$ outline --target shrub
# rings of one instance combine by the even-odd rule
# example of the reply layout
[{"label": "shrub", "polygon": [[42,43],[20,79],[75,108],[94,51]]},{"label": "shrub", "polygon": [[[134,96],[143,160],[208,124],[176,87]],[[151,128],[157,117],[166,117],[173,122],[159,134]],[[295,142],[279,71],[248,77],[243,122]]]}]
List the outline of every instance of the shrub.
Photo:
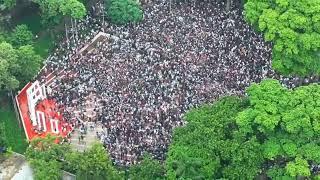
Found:
[{"label": "shrub", "polygon": [[106,13],[112,23],[119,24],[126,24],[131,22],[136,23],[142,20],[143,16],[143,12],[140,5],[138,1],[132,0],[110,0],[106,2]]}]

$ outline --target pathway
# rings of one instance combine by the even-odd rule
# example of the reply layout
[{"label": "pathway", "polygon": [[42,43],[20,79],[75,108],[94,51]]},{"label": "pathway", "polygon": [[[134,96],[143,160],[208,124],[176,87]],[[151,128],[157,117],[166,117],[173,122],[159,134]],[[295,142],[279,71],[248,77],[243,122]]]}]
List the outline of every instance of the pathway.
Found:
[{"label": "pathway", "polygon": [[95,129],[93,130],[92,131],[89,127],[84,137],[84,140],[79,142],[80,131],[77,127],[71,135],[71,147],[76,151],[83,152],[91,147],[94,142],[99,142],[96,135],[96,131],[102,131],[102,129],[101,125],[97,125]]}]

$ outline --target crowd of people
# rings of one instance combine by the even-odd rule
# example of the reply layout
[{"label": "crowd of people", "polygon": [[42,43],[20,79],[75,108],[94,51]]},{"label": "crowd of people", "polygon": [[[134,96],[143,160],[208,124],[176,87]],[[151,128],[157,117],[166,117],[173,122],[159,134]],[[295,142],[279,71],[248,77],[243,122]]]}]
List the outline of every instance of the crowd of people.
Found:
[{"label": "crowd of people", "polygon": [[[47,67],[56,72],[64,72],[50,86],[52,90],[51,97],[66,108],[65,117],[69,119],[80,119],[95,122],[103,122],[103,131],[98,134],[116,164],[127,166],[138,161],[143,153],[148,152],[158,159],[163,160],[172,136],[173,128],[184,125],[183,114],[189,109],[205,103],[211,102],[223,96],[230,95],[244,95],[246,87],[267,77],[280,79],[286,86],[293,88],[302,84],[320,80],[316,78],[281,77],[273,71],[271,65],[272,46],[268,43],[245,22],[240,8],[234,6],[229,13],[225,12],[223,2],[215,1],[200,1],[196,4],[185,2],[176,3],[171,9],[167,2],[155,0],[143,6],[144,10],[144,18],[141,23],[125,26],[108,25],[99,14],[90,15],[83,21],[77,23],[75,28],[71,30],[74,40],[60,45],[54,54],[47,59]],[[94,44],[94,49],[82,54],[76,53],[100,31],[112,35]],[[92,104],[88,107],[88,98]],[[101,9],[102,5],[95,8]]]}]

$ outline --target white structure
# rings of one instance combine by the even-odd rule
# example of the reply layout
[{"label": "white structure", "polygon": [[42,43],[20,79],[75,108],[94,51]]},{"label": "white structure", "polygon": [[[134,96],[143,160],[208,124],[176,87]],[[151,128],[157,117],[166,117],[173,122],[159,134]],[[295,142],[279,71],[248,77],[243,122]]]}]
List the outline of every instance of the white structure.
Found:
[{"label": "white structure", "polygon": [[93,48],[92,46],[96,44],[99,41],[104,38],[109,38],[112,36],[109,34],[107,34],[103,32],[99,32],[91,41],[91,42],[84,46],[79,52],[79,54],[81,54],[85,51],[87,51],[85,50],[89,51]]},{"label": "white structure", "polygon": [[[38,126],[41,127],[41,123],[39,124],[38,123],[42,120],[37,118],[35,110],[36,104],[39,100],[42,100],[46,98],[46,89],[44,85],[42,87],[40,84],[38,80],[37,80],[26,90],[27,96],[28,104],[30,116],[31,121],[33,126],[39,125]],[[40,114],[39,117],[41,117]],[[43,120],[45,120],[44,117]]]},{"label": "white structure", "polygon": [[40,111],[36,111],[37,123],[39,131],[40,129],[44,132],[48,131],[47,130],[45,118],[45,113]]},{"label": "white structure", "polygon": [[58,134],[59,132],[59,123],[58,125],[59,121],[60,120],[52,119],[50,121],[51,128],[51,132]]}]

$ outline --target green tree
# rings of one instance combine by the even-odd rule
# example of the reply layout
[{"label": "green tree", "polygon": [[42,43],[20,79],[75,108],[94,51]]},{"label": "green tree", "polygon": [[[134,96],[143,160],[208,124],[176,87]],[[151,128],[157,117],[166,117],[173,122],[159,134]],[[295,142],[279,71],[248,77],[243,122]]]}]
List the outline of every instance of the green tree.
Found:
[{"label": "green tree", "polygon": [[290,180],[295,179],[293,178],[288,175],[287,174],[285,168],[282,168],[278,166],[274,166],[274,167],[268,170],[267,172],[267,176],[274,180]]},{"label": "green tree", "polygon": [[33,35],[32,33],[27,26],[27,25],[22,24],[15,27],[15,28],[11,34],[10,40],[11,44],[15,46],[15,47],[19,47],[25,45],[29,45],[33,44]]},{"label": "green tree", "polygon": [[42,60],[40,56],[36,54],[32,46],[30,45],[22,46],[17,49],[14,49],[11,44],[4,42],[0,43],[0,90],[9,90],[18,89],[19,85],[23,85],[34,77],[42,64]]},{"label": "green tree", "polygon": [[33,78],[39,71],[42,65],[43,60],[40,55],[36,54],[36,53],[34,50],[33,46],[29,45],[25,45],[27,46],[22,46],[17,49],[17,54],[19,61],[18,59],[17,63],[19,66],[20,67],[16,69],[15,74],[16,78],[18,79],[21,84],[25,84]]},{"label": "green tree", "polygon": [[18,67],[17,64],[17,55],[15,49],[9,44],[5,42],[1,42],[3,43],[0,43],[0,90],[4,90],[3,89],[7,90],[11,89],[15,89],[19,87],[19,82],[13,74],[14,69]]},{"label": "green tree", "polygon": [[4,125],[1,121],[0,123],[0,148],[3,147],[5,147],[7,144],[5,137],[4,131],[5,133],[4,129]]},{"label": "green tree", "polygon": [[26,152],[26,156],[28,161],[33,169],[35,178],[37,180],[57,180],[61,179],[61,165],[60,161],[64,159],[64,153],[70,152],[70,147],[65,145],[62,145],[55,143],[57,137],[48,135],[47,137],[43,138],[36,138],[32,140]]},{"label": "green tree", "polygon": [[238,114],[236,121],[239,128],[239,132],[243,133],[247,136],[254,136],[258,139],[262,146],[262,153],[265,159],[273,161],[275,165],[279,165],[285,164],[287,173],[290,177],[303,176],[311,176],[310,172],[308,162],[313,162],[320,163],[320,155],[317,153],[320,149],[320,144],[318,140],[319,135],[320,111],[320,105],[319,101],[320,93],[320,85],[314,84],[297,88],[294,90],[289,90],[285,88],[276,80],[266,80],[258,84],[252,84],[247,90],[250,106],[246,109]]},{"label": "green tree", "polygon": [[206,105],[192,110],[186,113],[185,118],[187,123],[184,127],[175,128],[171,146],[170,145],[166,162],[167,176],[168,179],[236,179],[240,177],[244,179],[255,179],[258,175],[265,176],[275,179],[293,179],[303,177],[313,178],[316,175],[311,173],[309,168],[311,164],[320,164],[320,143],[318,139],[320,134],[320,85],[316,84],[300,87],[290,90],[282,86],[277,80],[267,79],[258,84],[252,84],[246,91],[248,96],[244,98],[228,97],[220,100],[214,104]]},{"label": "green tree", "polygon": [[110,19],[112,23],[119,24],[126,24],[132,22],[132,23],[136,23],[142,20],[143,16],[143,13],[140,5],[138,1],[134,0],[106,0],[106,13],[107,15]]},{"label": "green tree", "polygon": [[73,152],[67,153],[65,158],[66,162],[66,163],[65,167],[72,172],[77,173],[76,174],[78,178],[76,179],[85,180],[91,179],[100,180],[108,179],[113,180],[117,180],[121,179],[121,175],[120,172],[116,170],[111,161],[106,151],[102,145],[97,143],[98,144],[93,144],[91,148],[83,153]]},{"label": "green tree", "polygon": [[16,0],[0,0],[0,10],[9,9],[13,8],[16,4]]},{"label": "green tree", "polygon": [[159,161],[155,160],[148,154],[146,154],[145,156],[144,154],[143,160],[138,164],[131,166],[130,169],[129,174],[130,172],[130,179],[135,180],[147,180],[154,179],[152,180],[160,179],[164,179],[165,171],[164,167],[162,165]]},{"label": "green tree", "polygon": [[299,157],[297,157],[294,162],[289,162],[286,167],[286,170],[288,174],[292,177],[300,176],[304,176],[307,177],[311,175],[311,174],[308,163],[307,161]]},{"label": "green tree", "polygon": [[102,144],[93,144],[89,150],[82,153],[72,151],[70,146],[65,144],[56,144],[57,141],[61,142],[61,138],[49,135],[44,138],[36,138],[32,140],[26,152],[26,156],[32,167],[35,173],[35,179],[44,179],[53,180],[57,179],[61,179],[61,170],[65,170],[76,174],[78,180],[88,180],[92,179],[97,180],[103,180],[107,179],[114,180],[118,180],[122,179],[122,175],[113,165],[107,153]]},{"label": "green tree", "polygon": [[46,161],[42,159],[30,159],[29,162],[30,164],[33,169],[34,179],[37,180],[59,180],[62,178],[62,174],[60,169],[61,167],[60,163],[54,159],[50,161]]},{"label": "green tree", "polygon": [[263,159],[261,155],[260,145],[256,138],[247,138],[238,132],[235,119],[239,111],[248,105],[246,101],[235,97],[229,97],[221,100],[214,104],[209,105],[205,105],[199,108],[189,111],[185,116],[186,121],[188,122],[186,126],[175,129],[173,139],[169,149],[168,156],[166,161],[167,175],[168,179],[216,179],[221,178],[234,179],[240,177],[244,179],[253,179],[259,172]]},{"label": "green tree", "polygon": [[60,23],[64,16],[70,16],[73,18],[77,19],[81,19],[86,15],[86,11],[85,7],[82,3],[77,0],[67,0],[63,1],[57,0],[31,0],[34,2],[38,4],[39,4],[41,10],[42,20],[43,24],[50,25],[54,25]]},{"label": "green tree", "polygon": [[320,50],[320,0],[304,0],[300,1],[292,0],[272,0],[268,1],[264,0],[248,0],[245,6],[245,16],[248,22],[264,33],[265,40],[274,42],[273,55],[273,65],[274,69],[284,74],[296,74],[301,75],[320,74],[320,58],[319,54]]},{"label": "green tree", "polygon": [[68,1],[64,1],[64,4],[60,6],[60,10],[63,14],[64,16],[68,16],[79,20],[83,18],[86,14],[86,9],[84,5],[80,2],[77,0],[70,0]]}]

